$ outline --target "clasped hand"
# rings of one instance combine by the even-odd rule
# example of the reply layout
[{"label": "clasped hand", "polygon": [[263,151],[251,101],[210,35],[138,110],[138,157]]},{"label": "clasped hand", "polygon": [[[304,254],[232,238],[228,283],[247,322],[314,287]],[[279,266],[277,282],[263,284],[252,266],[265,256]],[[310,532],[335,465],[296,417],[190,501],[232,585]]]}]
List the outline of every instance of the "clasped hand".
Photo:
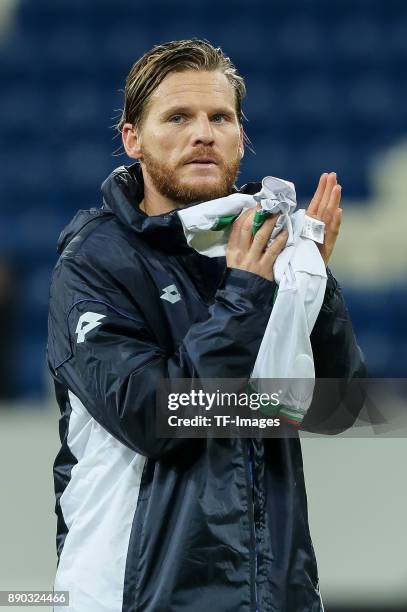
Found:
[{"label": "clasped hand", "polygon": [[[273,271],[273,266],[277,257],[286,245],[288,234],[286,229],[280,232],[271,246],[267,248],[267,243],[274,228],[279,214],[273,214],[265,221],[253,237],[252,226],[255,211],[261,207],[257,204],[257,207],[244,212],[233,224],[226,251],[226,258],[228,267],[250,271],[270,280],[274,280]],[[307,215],[325,222],[325,229],[324,244],[317,244],[326,267],[331,256],[337,239],[342,218],[342,209],[338,207],[341,199],[341,186],[337,184],[336,173],[322,173],[316,191],[306,211]]]}]

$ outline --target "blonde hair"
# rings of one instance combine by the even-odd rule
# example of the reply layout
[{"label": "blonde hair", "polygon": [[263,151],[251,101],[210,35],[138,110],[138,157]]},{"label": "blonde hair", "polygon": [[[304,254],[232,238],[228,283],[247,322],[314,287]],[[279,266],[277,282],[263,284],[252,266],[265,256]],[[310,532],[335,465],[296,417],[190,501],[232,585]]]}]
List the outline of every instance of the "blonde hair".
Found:
[{"label": "blonde hair", "polygon": [[216,48],[207,41],[193,38],[160,44],[155,46],[141,57],[132,67],[126,81],[124,96],[124,106],[121,117],[116,126],[117,130],[121,132],[125,123],[130,123],[137,127],[141,127],[147,112],[151,95],[169,73],[189,70],[204,71],[220,70],[227,78],[235,90],[235,100],[237,117],[241,125],[244,117],[242,110],[242,100],[247,92],[244,81],[229,58],[223,52],[220,47]]}]

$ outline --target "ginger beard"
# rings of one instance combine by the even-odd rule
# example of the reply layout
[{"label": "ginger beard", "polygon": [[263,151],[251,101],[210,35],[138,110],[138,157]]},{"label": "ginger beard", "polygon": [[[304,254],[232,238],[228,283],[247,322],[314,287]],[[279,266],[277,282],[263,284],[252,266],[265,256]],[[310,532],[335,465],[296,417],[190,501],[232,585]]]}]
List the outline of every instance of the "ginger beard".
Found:
[{"label": "ginger beard", "polygon": [[[229,195],[234,191],[234,184],[238,174],[241,161],[241,157],[237,150],[235,158],[226,162],[217,158],[217,167],[221,170],[216,181],[212,179],[208,181],[205,177],[200,182],[198,177],[191,180],[179,176],[179,172],[170,165],[158,159],[143,145],[141,161],[153,184],[158,193],[167,198],[182,205],[211,200]],[[200,154],[203,155],[208,154],[207,151]],[[181,169],[184,164],[180,164]]]}]

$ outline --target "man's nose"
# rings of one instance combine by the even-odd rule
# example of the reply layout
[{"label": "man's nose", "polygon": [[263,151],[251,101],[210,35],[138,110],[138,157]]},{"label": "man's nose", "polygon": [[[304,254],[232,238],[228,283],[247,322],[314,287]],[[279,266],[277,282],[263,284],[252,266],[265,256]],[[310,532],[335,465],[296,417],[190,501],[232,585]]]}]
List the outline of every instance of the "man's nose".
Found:
[{"label": "man's nose", "polygon": [[211,123],[209,117],[205,116],[197,119],[194,126],[194,135],[193,133],[194,144],[201,144],[199,143],[207,144],[211,144],[214,139],[214,135]]}]

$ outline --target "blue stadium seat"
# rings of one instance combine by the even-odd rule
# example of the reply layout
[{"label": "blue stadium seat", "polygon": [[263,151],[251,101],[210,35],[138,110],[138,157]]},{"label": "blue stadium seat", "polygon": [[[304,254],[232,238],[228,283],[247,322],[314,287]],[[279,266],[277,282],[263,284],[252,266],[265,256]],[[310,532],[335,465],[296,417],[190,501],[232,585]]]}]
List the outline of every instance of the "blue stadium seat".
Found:
[{"label": "blue stadium seat", "polygon": [[35,89],[28,89],[21,81],[18,85],[10,86],[3,91],[0,101],[0,108],[2,119],[0,126],[1,132],[4,138],[11,138],[12,142],[21,146],[22,141],[26,147],[27,141],[38,141],[45,131],[45,123],[47,104],[44,94],[41,90]]},{"label": "blue stadium seat", "polygon": [[368,12],[357,16],[350,14],[347,21],[343,21],[333,26],[331,34],[331,39],[337,50],[338,60],[346,65],[350,71],[354,70],[361,65],[365,68],[371,65],[378,67],[381,63],[387,59],[387,46],[384,42],[381,24],[376,20]]},{"label": "blue stadium seat", "polygon": [[103,93],[94,87],[78,87],[73,83],[59,91],[55,99],[50,115],[51,124],[55,126],[59,135],[64,139],[65,143],[78,138],[97,138],[104,130],[108,126],[109,118],[108,114],[109,110],[104,104]]},{"label": "blue stadium seat", "polygon": [[311,19],[293,14],[292,17],[273,29],[274,47],[274,53],[278,54],[281,71],[289,69],[290,73],[300,75],[305,67],[310,67],[315,68],[325,61],[326,56],[329,51],[326,47],[326,42],[317,23]]},{"label": "blue stadium seat", "polygon": [[112,161],[112,157],[113,145],[110,149],[107,146],[109,139],[104,146],[100,143],[83,141],[70,146],[67,150],[61,153],[58,169],[60,178],[63,182],[62,189],[66,187],[69,189],[76,186],[85,189],[99,189],[99,186],[111,171],[115,165]]}]

